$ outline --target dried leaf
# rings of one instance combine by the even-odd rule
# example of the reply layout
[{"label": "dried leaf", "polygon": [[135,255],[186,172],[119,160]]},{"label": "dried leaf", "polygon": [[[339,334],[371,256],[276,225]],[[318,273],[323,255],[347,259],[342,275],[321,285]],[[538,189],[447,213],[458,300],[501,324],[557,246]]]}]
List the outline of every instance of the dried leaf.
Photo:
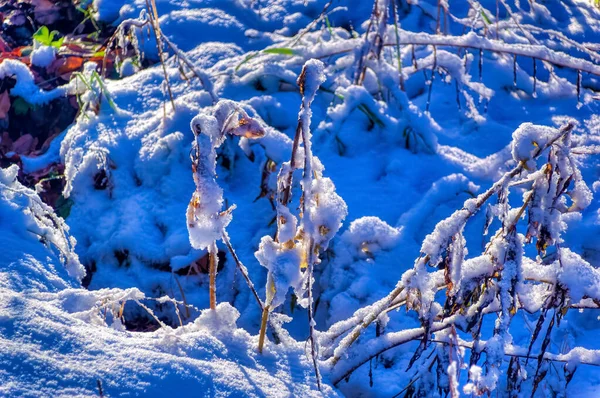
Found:
[{"label": "dried leaf", "polygon": [[74,72],[79,70],[82,68],[84,61],[83,57],[75,56],[71,56],[64,59],[63,63],[57,68],[57,74],[62,75]]},{"label": "dried leaf", "polygon": [[9,95],[8,91],[6,91],[0,94],[0,120],[2,120],[7,119],[9,110],[10,110],[11,104]]},{"label": "dried leaf", "polygon": [[17,139],[13,144],[12,151],[18,154],[28,154],[33,151],[37,143],[37,139],[36,139],[30,134],[25,134]]}]

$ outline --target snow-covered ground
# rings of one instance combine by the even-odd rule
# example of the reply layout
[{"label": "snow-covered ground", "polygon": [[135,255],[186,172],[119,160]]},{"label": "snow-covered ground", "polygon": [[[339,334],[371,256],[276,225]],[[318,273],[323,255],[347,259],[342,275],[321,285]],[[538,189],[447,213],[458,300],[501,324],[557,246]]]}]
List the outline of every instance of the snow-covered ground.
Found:
[{"label": "snow-covered ground", "polygon": [[[588,1],[496,2],[397,1],[377,0],[379,18],[369,24],[373,3],[337,0],[158,1],[157,7],[161,32],[189,58],[201,78],[181,75],[176,58],[166,61],[171,102],[160,63],[90,92],[78,79],[47,94],[39,91],[16,60],[0,64],[0,75],[17,74],[19,94],[33,104],[76,91],[85,103],[100,102],[99,112],[83,114],[41,157],[23,161],[31,171],[59,158],[65,165],[66,195],[73,204],[64,222],[29,189],[16,182],[16,167],[0,170],[0,395],[17,396],[161,396],[171,392],[181,396],[393,396],[424,388],[430,396],[517,391],[528,397],[542,372],[536,396],[599,396],[600,384],[599,310],[600,292],[600,122],[598,115],[600,10]],[[293,177],[292,204],[276,208],[279,169],[290,160],[299,119],[313,146],[302,145],[295,166]],[[98,18],[115,24],[137,18],[147,2],[95,0]],[[221,253],[216,285],[217,310],[210,310],[208,264],[204,251],[214,239]],[[157,57],[156,42],[147,26],[134,29],[138,47],[149,57]],[[195,235],[186,214],[194,192],[208,203],[194,214],[203,233]],[[318,252],[311,299],[307,295],[306,247]],[[225,230],[262,302],[256,300],[222,237]],[[316,358],[323,380],[319,393],[306,305],[314,306]],[[264,352],[258,353],[263,302],[272,305]],[[308,73],[302,94],[296,82],[305,64],[318,69],[322,60],[324,81]],[[251,122],[262,132],[251,138],[246,130],[226,129],[236,111],[240,128]],[[213,136],[195,138],[193,120],[205,127],[217,122]],[[196,150],[206,159],[193,182]],[[474,338],[482,359],[470,365]],[[451,299],[466,312],[441,308]],[[427,345],[421,337],[427,325],[431,335]],[[498,298],[482,305],[491,290]],[[355,330],[363,332],[356,342],[350,337]],[[380,52],[373,36],[383,36]],[[478,290],[479,301],[464,295]],[[535,242],[547,242],[538,255]],[[403,291],[386,302],[399,285]],[[231,213],[214,215],[236,204]],[[493,312],[475,323],[482,311]]]}]

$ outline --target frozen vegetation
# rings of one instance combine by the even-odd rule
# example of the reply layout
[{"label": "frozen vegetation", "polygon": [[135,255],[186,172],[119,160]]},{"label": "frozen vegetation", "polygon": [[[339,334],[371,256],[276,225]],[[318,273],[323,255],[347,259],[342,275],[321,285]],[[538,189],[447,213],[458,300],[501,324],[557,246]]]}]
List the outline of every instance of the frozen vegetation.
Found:
[{"label": "frozen vegetation", "polygon": [[[529,397],[600,397],[600,105],[600,7],[592,0],[508,0],[451,2],[443,0],[235,0],[93,0],[89,17],[117,29],[108,42],[105,57],[115,57],[119,76],[105,76],[106,62],[89,62],[65,84],[47,91],[37,86],[28,66],[15,58],[0,61],[0,78],[16,80],[10,94],[39,105],[67,96],[76,97],[80,108],[74,122],[38,156],[19,156],[20,164],[0,169],[0,396],[370,396],[427,397],[492,396]],[[62,197],[71,207],[61,216],[41,199],[43,186],[27,187],[19,179],[23,173],[35,173],[53,163],[64,165]],[[30,53],[31,64],[45,68],[57,58],[56,46],[39,44]]]}]

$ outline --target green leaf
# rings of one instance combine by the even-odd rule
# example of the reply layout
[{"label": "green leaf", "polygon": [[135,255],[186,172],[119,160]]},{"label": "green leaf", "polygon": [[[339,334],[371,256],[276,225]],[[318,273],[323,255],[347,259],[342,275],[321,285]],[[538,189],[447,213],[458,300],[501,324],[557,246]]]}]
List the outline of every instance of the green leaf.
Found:
[{"label": "green leaf", "polygon": [[41,26],[33,35],[33,39],[39,43],[43,45],[56,47],[57,49],[61,47],[65,37],[59,38],[61,39],[54,40],[55,37],[60,34],[58,31],[54,31],[50,32],[47,26]]},{"label": "green leaf", "polygon": [[246,63],[260,54],[275,54],[291,56],[297,54],[294,50],[290,48],[268,48],[270,49],[265,49],[259,52],[250,53],[245,57],[243,61],[238,64],[234,70],[236,73],[240,68],[240,67]]},{"label": "green leaf", "polygon": [[241,66],[248,62],[250,60],[258,55],[260,53],[249,53],[244,59],[244,60],[237,65],[234,71],[237,72]]},{"label": "green leaf", "polygon": [[55,206],[57,215],[63,218],[64,219],[66,219],[70,214],[71,209],[74,203],[74,201],[69,198],[65,198],[62,194],[57,200]]},{"label": "green leaf", "polygon": [[329,33],[332,38],[333,34],[333,30],[330,22],[327,16],[325,16],[325,23],[329,32]]},{"label": "green leaf", "polygon": [[385,127],[385,123],[377,116],[377,114],[372,111],[363,103],[357,106],[357,110],[358,109],[366,115],[369,119],[369,120],[380,127]]},{"label": "green leaf", "polygon": [[91,75],[91,79],[89,80],[95,79],[98,83],[102,92],[113,111],[117,111],[116,105],[114,102],[101,77],[96,71],[93,71]]},{"label": "green leaf", "polygon": [[11,105],[16,115],[25,115],[31,109],[33,109],[33,106],[22,98],[23,97],[16,97],[16,98],[12,103]]},{"label": "green leaf", "polygon": [[82,83],[88,88],[88,90],[92,91],[92,88],[90,82],[89,83],[85,75],[82,74],[84,73],[78,72],[74,72],[71,79],[78,78],[79,78]]},{"label": "green leaf", "polygon": [[488,23],[488,25],[492,24],[492,22],[489,17],[488,17],[483,9],[481,10],[481,14],[487,25]]},{"label": "green leaf", "polygon": [[40,43],[41,44],[46,45],[50,45],[51,41],[49,29],[45,26],[41,26],[33,35],[33,39]]},{"label": "green leaf", "polygon": [[262,50],[263,53],[272,54],[288,55],[289,56],[295,55],[295,51],[293,49],[287,48],[269,48],[271,49],[266,49]]},{"label": "green leaf", "polygon": [[87,35],[87,39],[88,38],[92,40],[99,40],[99,36],[100,32],[98,30]]},{"label": "green leaf", "polygon": [[56,47],[54,48],[59,49],[62,45],[64,41],[64,37],[61,38],[57,40],[51,42],[51,46]]}]

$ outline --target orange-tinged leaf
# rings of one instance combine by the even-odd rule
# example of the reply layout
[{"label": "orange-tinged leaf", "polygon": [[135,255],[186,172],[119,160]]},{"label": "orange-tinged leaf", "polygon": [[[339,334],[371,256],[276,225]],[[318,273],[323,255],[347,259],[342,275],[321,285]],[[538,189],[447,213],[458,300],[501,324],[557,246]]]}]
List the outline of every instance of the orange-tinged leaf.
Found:
[{"label": "orange-tinged leaf", "polygon": [[69,57],[65,58],[63,65],[59,66],[57,70],[58,74],[61,75],[69,73],[80,70],[83,66],[84,60],[82,57],[74,56]]}]

